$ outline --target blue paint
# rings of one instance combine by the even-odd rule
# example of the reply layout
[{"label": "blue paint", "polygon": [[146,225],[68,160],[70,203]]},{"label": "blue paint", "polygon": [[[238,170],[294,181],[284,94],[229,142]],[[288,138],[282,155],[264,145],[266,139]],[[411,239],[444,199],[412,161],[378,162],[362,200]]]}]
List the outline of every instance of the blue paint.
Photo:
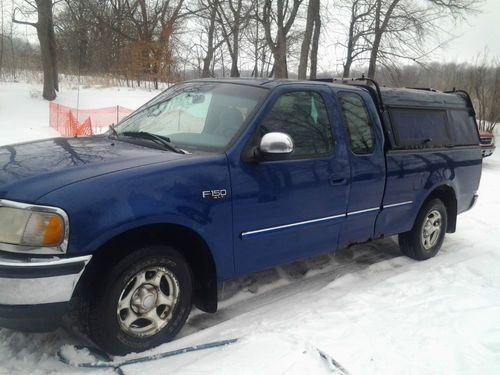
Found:
[{"label": "blue paint", "polygon": [[[329,251],[348,244],[408,231],[424,201],[434,189],[444,186],[453,189],[457,202],[458,214],[468,209],[478,188],[481,171],[481,152],[478,145],[421,149],[403,149],[395,147],[389,116],[385,115],[383,124],[368,90],[362,87],[307,82],[252,80],[226,82],[243,90],[247,87],[262,90],[257,106],[246,118],[243,126],[222,150],[199,149],[187,154],[181,154],[101,136],[87,138],[55,139],[0,147],[0,199],[59,207],[66,211],[70,220],[68,257],[94,253],[115,237],[130,230],[154,224],[172,224],[188,228],[202,237],[213,257],[218,279],[222,280]],[[248,160],[246,156],[261,122],[280,96],[294,91],[312,91],[318,93],[325,102],[335,145],[332,153],[321,157],[260,162]],[[343,91],[360,95],[368,113],[373,132],[374,148],[370,154],[354,154],[350,148],[345,122],[339,103],[339,96]],[[436,106],[464,109],[467,103],[451,93]],[[400,105],[424,105],[433,93],[418,94],[400,101]],[[204,199],[202,191],[224,188],[228,194],[222,199]],[[389,99],[397,103],[398,93],[390,90]],[[406,201],[410,203],[389,207]]]}]

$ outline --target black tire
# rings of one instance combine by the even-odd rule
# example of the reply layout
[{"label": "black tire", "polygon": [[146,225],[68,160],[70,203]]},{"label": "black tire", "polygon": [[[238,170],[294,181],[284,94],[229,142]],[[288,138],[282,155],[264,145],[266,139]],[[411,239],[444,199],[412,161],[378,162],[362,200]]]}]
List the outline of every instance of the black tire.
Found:
[{"label": "black tire", "polygon": [[[446,208],[440,199],[433,199],[424,204],[419,213],[411,230],[405,233],[399,234],[399,245],[402,252],[409,257],[418,260],[426,260],[436,255],[441,247],[445,236],[447,225],[447,213]],[[439,233],[436,233],[436,227],[439,226]],[[431,230],[435,231],[429,235]],[[435,224],[431,224],[433,219]],[[429,232],[428,228],[431,228]]]},{"label": "black tire", "polygon": [[[183,326],[190,312],[192,303],[192,278],[189,266],[180,253],[171,247],[162,245],[154,245],[138,249],[116,263],[93,292],[89,302],[89,317],[88,324],[90,337],[102,350],[114,355],[122,355],[132,352],[140,352],[172,340]],[[172,299],[171,307],[166,302],[168,298]]]}]

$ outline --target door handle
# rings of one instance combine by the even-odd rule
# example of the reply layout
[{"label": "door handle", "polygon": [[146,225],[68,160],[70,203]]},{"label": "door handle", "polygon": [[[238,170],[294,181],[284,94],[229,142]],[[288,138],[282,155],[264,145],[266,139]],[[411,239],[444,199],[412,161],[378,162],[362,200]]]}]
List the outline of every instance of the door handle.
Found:
[{"label": "door handle", "polygon": [[331,186],[340,185],[344,184],[347,180],[346,178],[340,178],[330,177],[329,181]]}]

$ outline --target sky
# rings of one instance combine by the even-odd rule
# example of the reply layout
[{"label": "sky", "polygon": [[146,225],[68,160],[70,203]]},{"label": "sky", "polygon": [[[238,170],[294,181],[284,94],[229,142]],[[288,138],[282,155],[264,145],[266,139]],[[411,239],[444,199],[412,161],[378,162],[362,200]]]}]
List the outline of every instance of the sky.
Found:
[{"label": "sky", "polygon": [[[445,63],[453,62],[460,63],[474,63],[479,55],[487,51],[488,62],[495,58],[500,61],[500,0],[477,0],[481,2],[478,13],[470,13],[465,15],[466,19],[455,21],[451,18],[442,20],[439,26],[444,32],[436,35],[430,35],[427,39],[427,51],[431,51],[422,62],[429,62],[433,61]],[[350,15],[335,7],[337,0],[323,0],[326,8],[330,10],[327,18],[331,22],[324,22],[318,66],[319,72],[341,72],[345,56],[345,49],[338,42],[345,41],[347,26]],[[367,60],[354,63],[353,68],[362,71],[366,69]],[[402,60],[402,64],[410,64],[409,60]],[[296,69],[295,64],[291,70]],[[298,62],[292,60],[292,64]],[[438,44],[442,45],[436,48]]]},{"label": "sky", "polygon": [[457,38],[450,42],[446,47],[435,53],[435,57],[444,59],[448,62],[470,62],[474,57],[486,50],[491,58],[495,57],[500,59],[500,0],[485,0],[480,14],[467,16],[467,21],[460,23],[455,29],[450,30],[452,34],[457,35]]}]

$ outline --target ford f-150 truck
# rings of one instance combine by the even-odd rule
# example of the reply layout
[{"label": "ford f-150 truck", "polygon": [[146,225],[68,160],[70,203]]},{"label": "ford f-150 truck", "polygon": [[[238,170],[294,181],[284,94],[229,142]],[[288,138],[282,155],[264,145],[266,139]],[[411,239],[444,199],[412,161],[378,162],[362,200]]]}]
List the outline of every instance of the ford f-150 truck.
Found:
[{"label": "ford f-150 truck", "polygon": [[462,90],[444,93],[432,90],[383,88],[368,80],[349,82],[240,79],[236,80],[199,80],[176,84],[134,112],[105,135],[51,139],[0,147],[0,326],[20,330],[46,330],[56,328],[63,316],[76,315],[92,340],[103,349],[114,354],[141,351],[173,339],[186,320],[193,305],[206,312],[217,311],[217,282],[357,243],[399,234],[401,252],[420,261],[434,256],[441,247],[445,234],[455,232],[457,215],[473,207],[481,175],[482,159],[474,111],[469,96]]}]

